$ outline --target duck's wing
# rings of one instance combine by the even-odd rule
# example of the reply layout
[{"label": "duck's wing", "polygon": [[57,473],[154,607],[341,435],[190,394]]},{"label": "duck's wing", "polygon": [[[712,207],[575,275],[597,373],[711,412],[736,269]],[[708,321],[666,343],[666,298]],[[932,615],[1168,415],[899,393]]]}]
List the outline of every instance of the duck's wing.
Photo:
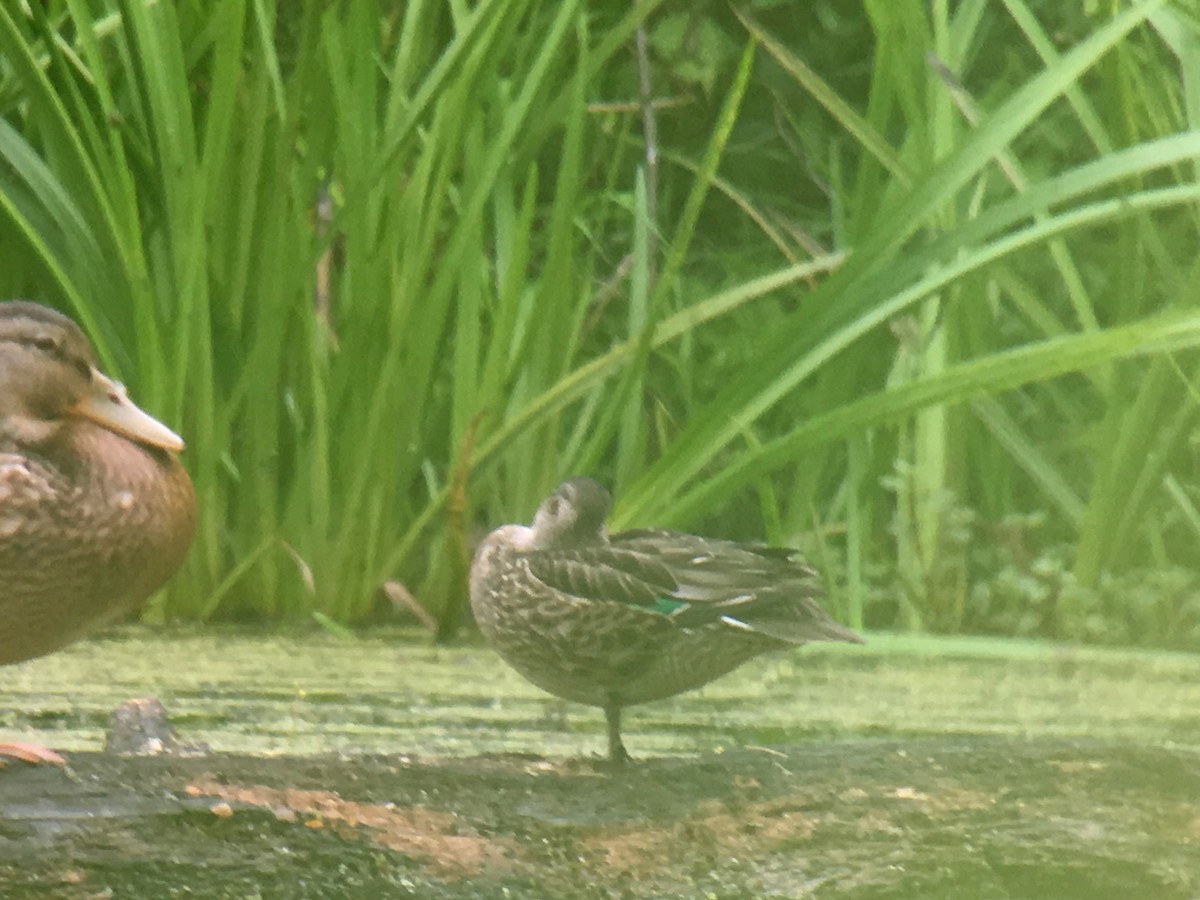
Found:
[{"label": "duck's wing", "polygon": [[[669,602],[679,588],[669,568],[651,555],[604,544],[588,547],[533,550],[521,554],[531,575],[552,590],[585,600],[613,602],[660,611],[670,611],[676,605]],[[671,604],[665,609],[661,608],[664,602]]]},{"label": "duck's wing", "polygon": [[640,529],[620,533],[611,537],[612,546],[631,553],[655,559],[668,570],[678,585],[677,598],[702,602],[721,602],[735,599],[747,594],[774,593],[815,597],[823,593],[817,572],[798,559],[798,552],[792,549],[702,537],[661,529]]},{"label": "duck's wing", "polygon": [[701,537],[663,529],[640,529],[611,536],[611,545],[632,555],[650,557],[666,568],[677,587],[670,596],[676,604],[669,614],[681,627],[695,627],[718,622],[733,628],[756,632],[792,643],[822,640],[861,642],[861,637],[831,619],[815,600],[824,594],[817,572],[799,560],[796,550]]}]

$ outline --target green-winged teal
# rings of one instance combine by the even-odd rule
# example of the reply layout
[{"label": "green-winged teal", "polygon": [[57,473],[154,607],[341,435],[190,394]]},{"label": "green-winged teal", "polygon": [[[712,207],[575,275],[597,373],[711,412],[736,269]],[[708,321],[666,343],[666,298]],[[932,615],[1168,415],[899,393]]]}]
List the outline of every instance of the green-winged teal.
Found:
[{"label": "green-winged teal", "polygon": [[815,571],[795,559],[796,551],[695,536],[662,529],[641,529],[610,535],[603,524],[611,501],[606,489],[590,478],[573,478],[560,485],[538,508],[532,526],[504,525],[488,535],[478,548],[471,570],[471,602],[476,620],[489,643],[516,670],[535,685],[562,698],[604,708],[607,722],[610,760],[618,764],[629,758],[619,733],[622,707],[668,697],[703,685],[768,650],[815,641],[863,642],[858,635],[829,618],[813,599],[822,593]]},{"label": "green-winged teal", "polygon": [[[192,484],[176,456],[184,444],[176,434],[133,404],[119,385],[99,372],[89,341],[75,324],[61,314],[29,301],[0,302],[0,664],[13,663],[47,654],[132,609],[163,584],[181,565],[195,528],[195,497]],[[49,759],[54,755],[18,745],[0,745],[0,755]]]}]

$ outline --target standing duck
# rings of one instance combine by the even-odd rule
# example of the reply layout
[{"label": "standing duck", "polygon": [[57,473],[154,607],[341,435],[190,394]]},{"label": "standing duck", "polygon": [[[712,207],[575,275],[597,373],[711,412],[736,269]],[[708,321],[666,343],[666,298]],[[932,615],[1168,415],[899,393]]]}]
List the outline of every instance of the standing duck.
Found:
[{"label": "standing duck", "polygon": [[604,523],[611,501],[606,489],[592,479],[579,477],[563,482],[538,508],[531,527],[507,524],[490,533],[479,546],[471,569],[470,594],[473,613],[488,643],[516,670],[535,685],[562,698],[605,709],[610,761],[619,765],[630,758],[621,740],[621,708],[668,697],[703,685],[768,650],[815,641],[863,642],[858,635],[830,619],[814,600],[821,592],[815,571],[794,559],[795,551],[695,536],[662,529],[642,529],[608,535]]},{"label": "standing duck", "polygon": [[[121,386],[100,373],[89,340],[69,318],[31,301],[0,302],[0,666],[50,653],[131,610],[162,585],[180,567],[195,530],[195,497],[191,481],[175,455],[184,448],[180,437],[132,403]],[[0,744],[0,756],[60,763],[58,755],[34,746]]]}]

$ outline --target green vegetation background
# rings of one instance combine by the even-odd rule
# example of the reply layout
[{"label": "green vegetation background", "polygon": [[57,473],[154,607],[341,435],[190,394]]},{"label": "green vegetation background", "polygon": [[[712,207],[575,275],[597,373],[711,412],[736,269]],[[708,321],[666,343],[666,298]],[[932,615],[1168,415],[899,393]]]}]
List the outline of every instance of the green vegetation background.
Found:
[{"label": "green vegetation background", "polygon": [[375,622],[405,589],[451,632],[461,613],[471,544],[491,525],[528,519],[539,498],[564,475],[592,473],[618,496],[612,526],[654,523],[802,546],[827,577],[831,612],[851,624],[1200,648],[1198,437],[1200,18],[1195,0],[1063,4],[1046,0],[640,2],[208,0],[49,0],[0,6],[0,294],[47,301],[78,318],[135,398],[182,432],[203,515],[194,552],[150,617]]}]

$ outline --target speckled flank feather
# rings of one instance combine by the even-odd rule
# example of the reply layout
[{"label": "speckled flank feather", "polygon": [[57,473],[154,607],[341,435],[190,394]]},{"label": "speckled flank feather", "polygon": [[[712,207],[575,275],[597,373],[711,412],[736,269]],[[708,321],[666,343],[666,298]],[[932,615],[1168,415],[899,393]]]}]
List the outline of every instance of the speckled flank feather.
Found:
[{"label": "speckled flank feather", "polygon": [[493,532],[480,544],[471,572],[471,603],[477,622],[488,641],[509,664],[535,685],[563,698],[604,708],[609,719],[610,755],[617,762],[626,756],[619,734],[620,708],[663,698],[706,684],[767,650],[817,640],[861,641],[860,637],[831,620],[814,601],[820,593],[815,571],[795,560],[793,551],[698,537],[660,529],[644,529],[608,536],[602,523],[610,502],[607,493],[592,479],[576,478],[564,483],[541,504],[532,526],[506,525]]}]

